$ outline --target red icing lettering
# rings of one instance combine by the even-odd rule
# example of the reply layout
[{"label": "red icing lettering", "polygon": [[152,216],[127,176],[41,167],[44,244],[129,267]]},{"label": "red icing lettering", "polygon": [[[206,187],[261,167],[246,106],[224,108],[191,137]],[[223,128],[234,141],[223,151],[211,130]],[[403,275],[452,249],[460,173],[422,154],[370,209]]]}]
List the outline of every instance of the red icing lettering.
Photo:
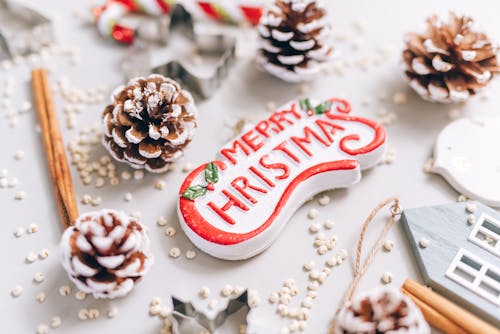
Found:
[{"label": "red icing lettering", "polygon": [[[262,135],[267,138],[271,137],[270,136],[268,132],[269,127],[270,125],[268,119],[260,121],[255,127],[255,130]],[[275,133],[277,133],[276,130],[273,129]]]},{"label": "red icing lettering", "polygon": [[207,204],[212,210],[228,223],[234,225],[236,222],[225,212],[233,206],[237,207],[244,211],[248,211],[250,209],[246,205],[235,196],[225,189],[223,189],[222,192],[228,199],[226,203],[222,208],[218,207],[215,203],[211,202]]},{"label": "red icing lettering", "polygon": [[248,156],[250,152],[249,151],[241,142],[236,139],[237,140],[234,140],[232,148],[227,148],[221,149],[220,153],[234,165],[238,164],[237,163],[237,160],[232,156],[238,154],[238,148],[247,156]]},{"label": "red icing lettering", "polygon": [[295,124],[293,120],[293,119],[288,118],[289,115],[294,116],[297,120],[301,118],[300,114],[295,110],[297,105],[293,104],[292,103],[291,109],[287,110],[278,111],[272,114],[270,118],[269,119],[273,124],[277,126],[277,130],[273,129],[275,131],[279,132],[284,130],[286,128],[281,124],[284,123],[290,125],[291,125]]},{"label": "red icing lettering", "polygon": [[332,136],[335,135],[336,131],[339,130],[345,130],[345,128],[341,126],[327,120],[321,119],[317,119],[315,122],[325,135],[330,143],[330,144],[334,142]]},{"label": "red icing lettering", "polygon": [[265,144],[255,132],[254,129],[252,129],[241,136],[242,141],[246,144],[255,152],[259,149]]},{"label": "red icing lettering", "polygon": [[322,143],[325,147],[329,147],[329,143],[328,143],[315,132],[307,126],[305,127],[304,128],[304,137],[299,137],[293,136],[289,139],[298,146],[306,155],[311,156],[312,156],[312,154],[307,148],[304,144],[311,144],[312,142],[312,137],[313,137],[318,141]]},{"label": "red icing lettering", "polygon": [[252,165],[249,169],[252,173],[258,177],[270,187],[272,188],[275,187],[275,184],[261,172],[256,168],[253,166]]},{"label": "red icing lettering", "polygon": [[275,151],[281,151],[297,163],[300,163],[300,159],[295,155],[286,147],[287,143],[286,141],[283,141],[274,148],[272,149]]},{"label": "red icing lettering", "polygon": [[267,193],[267,190],[250,184],[248,179],[247,178],[243,176],[239,176],[232,181],[231,184],[235,190],[236,190],[245,198],[251,203],[253,204],[257,203],[257,200],[249,194],[246,190],[247,188],[259,192],[263,193]]},{"label": "red icing lettering", "polygon": [[259,159],[259,164],[263,167],[269,169],[277,170],[281,170],[283,174],[276,176],[276,179],[280,180],[288,178],[290,174],[290,169],[286,164],[282,163],[266,163],[264,159],[267,159],[269,156],[269,154],[266,154]]}]

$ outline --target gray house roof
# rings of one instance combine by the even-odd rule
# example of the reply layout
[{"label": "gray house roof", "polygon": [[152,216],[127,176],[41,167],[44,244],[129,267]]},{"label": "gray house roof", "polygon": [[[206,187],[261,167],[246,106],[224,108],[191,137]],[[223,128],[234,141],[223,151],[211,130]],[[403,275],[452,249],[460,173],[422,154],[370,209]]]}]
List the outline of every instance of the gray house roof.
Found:
[{"label": "gray house roof", "polygon": [[[500,215],[494,210],[479,202],[465,202],[438,206],[417,208],[404,210],[401,219],[406,234],[425,282],[436,291],[475,314],[500,327]],[[422,239],[427,239],[430,243],[425,247],[419,244]]]}]

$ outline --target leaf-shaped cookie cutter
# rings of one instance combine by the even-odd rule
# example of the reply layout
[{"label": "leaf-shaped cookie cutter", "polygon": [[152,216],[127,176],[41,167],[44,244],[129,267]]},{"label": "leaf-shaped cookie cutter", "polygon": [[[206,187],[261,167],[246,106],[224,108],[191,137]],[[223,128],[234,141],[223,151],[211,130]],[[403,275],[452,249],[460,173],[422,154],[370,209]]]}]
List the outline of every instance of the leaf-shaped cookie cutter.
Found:
[{"label": "leaf-shaped cookie cutter", "polygon": [[24,56],[39,51],[42,47],[49,46],[53,41],[53,32],[51,20],[46,16],[26,5],[12,1],[6,0],[0,0],[0,60],[5,59],[13,58],[17,56]]},{"label": "leaf-shaped cookie cutter", "polygon": [[122,65],[124,71],[127,79],[151,73],[156,73],[179,80],[194,94],[204,99],[209,97],[221,84],[228,74],[229,69],[234,62],[236,55],[236,38],[232,36],[215,32],[207,31],[196,25],[192,18],[191,14],[181,5],[177,4],[168,20],[168,35],[175,29],[182,28],[185,36],[190,39],[201,53],[208,53],[220,55],[217,59],[212,72],[206,76],[197,73],[191,69],[194,66],[189,66],[184,63],[182,59],[172,58],[163,63],[154,64],[152,58],[151,45],[148,49],[138,46],[132,49],[132,54],[128,55]]}]

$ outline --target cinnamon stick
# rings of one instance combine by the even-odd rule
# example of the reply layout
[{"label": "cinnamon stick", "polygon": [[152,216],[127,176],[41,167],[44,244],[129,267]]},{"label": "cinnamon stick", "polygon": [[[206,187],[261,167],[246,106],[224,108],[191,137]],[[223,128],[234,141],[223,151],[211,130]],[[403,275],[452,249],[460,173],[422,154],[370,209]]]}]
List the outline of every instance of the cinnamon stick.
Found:
[{"label": "cinnamon stick", "polygon": [[39,120],[44,147],[60,218],[64,228],[71,226],[78,216],[78,209],[73,187],[71,176],[60,129],[50,87],[48,80],[46,71],[42,69],[34,69],[32,72],[32,87],[34,95],[37,114]]},{"label": "cinnamon stick", "polygon": [[408,278],[403,284],[403,288],[414,296],[423,303],[424,303],[464,330],[469,333],[479,333],[500,334],[500,330],[499,330],[448,300],[427,288]]},{"label": "cinnamon stick", "polygon": [[431,307],[420,300],[404,288],[401,288],[401,291],[411,299],[419,308],[424,316],[426,320],[429,324],[445,333],[450,334],[469,334],[469,333],[445,317],[437,311]]}]

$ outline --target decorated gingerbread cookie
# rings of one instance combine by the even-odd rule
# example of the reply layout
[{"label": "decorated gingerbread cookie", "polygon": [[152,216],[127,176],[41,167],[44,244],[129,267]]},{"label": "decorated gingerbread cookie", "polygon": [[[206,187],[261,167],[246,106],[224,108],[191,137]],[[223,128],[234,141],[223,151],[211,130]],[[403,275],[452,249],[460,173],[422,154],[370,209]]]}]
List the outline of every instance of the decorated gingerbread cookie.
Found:
[{"label": "decorated gingerbread cookie", "polygon": [[219,151],[217,160],[201,165],[190,173],[182,184],[179,194],[178,211],[182,228],[195,245],[212,256],[230,260],[241,260],[257,255],[271,245],[294,212],[310,197],[325,190],[351,186],[361,179],[361,170],[375,166],[381,159],[385,151],[386,133],[381,125],[371,120],[352,115],[350,103],[342,99],[332,98],[320,103],[307,99],[292,102],[278,109],[270,117],[259,122],[252,128],[227,144]]}]

